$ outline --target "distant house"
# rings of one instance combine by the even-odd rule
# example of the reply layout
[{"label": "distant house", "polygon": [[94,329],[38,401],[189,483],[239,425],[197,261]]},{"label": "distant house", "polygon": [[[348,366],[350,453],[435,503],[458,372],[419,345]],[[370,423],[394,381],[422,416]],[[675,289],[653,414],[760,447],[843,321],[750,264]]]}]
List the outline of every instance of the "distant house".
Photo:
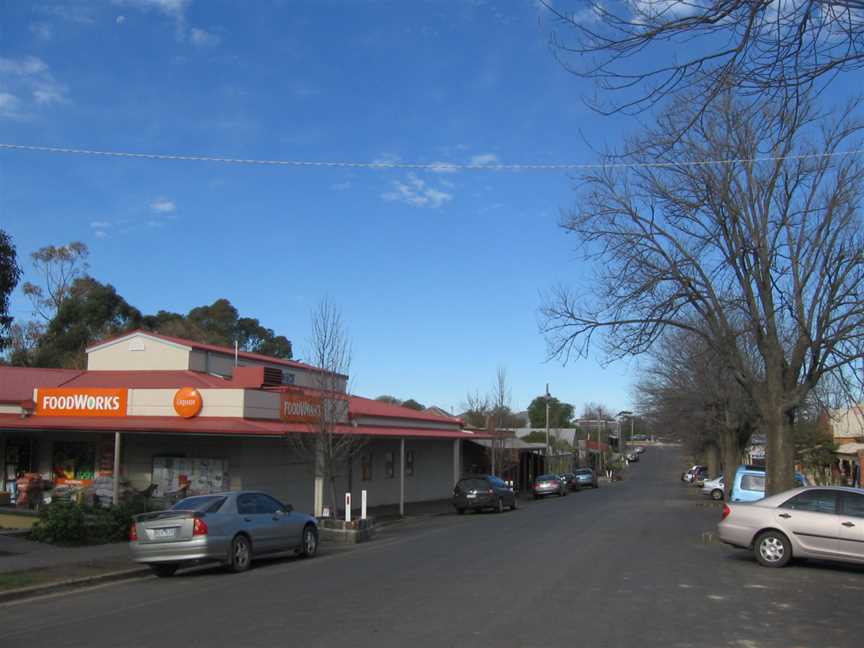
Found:
[{"label": "distant house", "polygon": [[836,468],[841,483],[853,486],[860,486],[862,482],[862,465],[864,465],[864,405],[860,403],[848,408],[829,410],[828,415],[828,422],[831,428],[833,439],[837,447],[836,455],[837,459]]}]

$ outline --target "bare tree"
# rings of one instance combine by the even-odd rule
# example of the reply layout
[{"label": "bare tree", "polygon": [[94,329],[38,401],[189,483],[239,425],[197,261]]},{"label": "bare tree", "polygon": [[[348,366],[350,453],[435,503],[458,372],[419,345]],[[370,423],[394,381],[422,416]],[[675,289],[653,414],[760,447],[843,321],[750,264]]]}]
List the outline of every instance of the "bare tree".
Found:
[{"label": "bare tree", "polygon": [[[795,106],[808,90],[820,88],[842,72],[855,72],[864,65],[864,2],[860,0],[809,0],[801,2],[734,0],[651,0],[636,2],[609,2],[605,0],[571,0],[566,8],[556,1],[540,0],[561,29],[550,34],[550,45],[564,68],[578,76],[595,80],[600,89],[618,94],[606,103],[594,102],[592,107],[604,113],[641,111],[683,91],[699,106],[698,114],[728,87],[737,87],[742,96],[762,106]],[[695,86],[705,91],[695,96],[691,92]]]},{"label": "bare tree", "polygon": [[484,428],[487,426],[491,409],[489,402],[489,395],[481,394],[477,389],[472,393],[469,392],[466,396],[466,400],[463,404],[464,414],[464,419],[469,426],[476,428]]},{"label": "bare tree", "polygon": [[491,424],[489,430],[492,436],[492,473],[502,474],[510,467],[506,460],[508,453],[505,448],[506,440],[510,435],[506,428],[510,426],[512,419],[511,403],[512,399],[512,391],[509,385],[506,368],[499,365],[496,374],[496,379],[489,397],[489,401],[491,408]]},{"label": "bare tree", "polygon": [[[718,356],[755,403],[768,438],[768,493],[774,493],[793,486],[793,448],[788,427],[807,395],[827,375],[839,376],[864,358],[864,242],[860,212],[864,175],[860,158],[842,151],[862,128],[851,116],[855,105],[830,117],[818,113],[809,99],[781,121],[740,103],[728,92],[682,135],[681,127],[691,119],[685,102],[672,107],[645,136],[632,140],[623,159],[646,165],[638,167],[607,166],[584,177],[585,195],[562,225],[577,236],[598,275],[587,300],[563,287],[552,292],[542,312],[551,355],[566,360],[573,353],[585,353],[597,332],[603,335],[609,358],[645,353],[670,328],[685,330],[699,337]],[[752,363],[740,341],[747,339],[756,348],[756,362]],[[705,159],[723,159],[724,163],[704,164]]]},{"label": "bare tree", "polygon": [[[678,329],[669,329],[650,353],[651,363],[643,369],[637,388],[640,409],[659,425],[683,438],[692,452],[708,454],[710,474],[717,475],[719,469],[729,476],[725,481],[726,496],[732,487],[731,475],[740,463],[741,457],[758,425],[759,415],[754,402],[734,378],[725,364],[702,338]],[[719,467],[710,459],[718,454],[720,461]]]},{"label": "bare tree", "polygon": [[337,511],[336,480],[345,473],[365,442],[365,438],[345,432],[345,427],[348,423],[348,405],[349,401],[348,378],[351,362],[351,346],[340,310],[325,296],[314,310],[311,317],[312,332],[305,360],[316,367],[313,400],[314,420],[308,424],[308,431],[289,434],[288,439],[294,450],[313,469],[315,476],[328,485],[330,492],[332,511]]},{"label": "bare tree", "polygon": [[88,268],[86,260],[90,251],[85,243],[74,241],[68,244],[59,246],[51,245],[40,248],[30,255],[35,270],[42,278],[42,286],[26,281],[22,286],[23,293],[32,301],[33,313],[45,323],[50,321],[62,303],[69,295],[75,280],[83,276]]}]

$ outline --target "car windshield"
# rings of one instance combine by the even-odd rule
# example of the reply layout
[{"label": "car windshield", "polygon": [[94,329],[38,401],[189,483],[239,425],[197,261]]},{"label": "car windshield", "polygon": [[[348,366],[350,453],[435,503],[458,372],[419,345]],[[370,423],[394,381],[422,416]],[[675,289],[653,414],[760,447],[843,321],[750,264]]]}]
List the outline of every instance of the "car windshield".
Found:
[{"label": "car windshield", "polygon": [[591,470],[589,469],[584,469],[576,471],[576,475],[583,476],[590,476],[591,474]]},{"label": "car windshield", "polygon": [[538,477],[537,476],[537,481],[548,481],[557,480],[560,478],[556,475],[550,475],[542,475]]},{"label": "car windshield", "polygon": [[170,510],[214,512],[218,510],[224,502],[226,498],[222,496],[208,495],[210,496],[197,496],[186,498],[176,503]]}]

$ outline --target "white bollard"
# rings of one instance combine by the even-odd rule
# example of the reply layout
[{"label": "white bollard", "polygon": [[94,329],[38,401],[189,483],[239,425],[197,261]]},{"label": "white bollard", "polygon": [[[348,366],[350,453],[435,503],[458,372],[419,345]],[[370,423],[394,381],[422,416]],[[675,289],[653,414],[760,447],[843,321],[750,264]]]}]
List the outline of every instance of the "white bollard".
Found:
[{"label": "white bollard", "polygon": [[362,489],[361,494],[361,520],[365,520],[367,516],[367,491]]},{"label": "white bollard", "polygon": [[350,523],[351,519],[351,496],[350,492],[345,492],[345,521]]}]

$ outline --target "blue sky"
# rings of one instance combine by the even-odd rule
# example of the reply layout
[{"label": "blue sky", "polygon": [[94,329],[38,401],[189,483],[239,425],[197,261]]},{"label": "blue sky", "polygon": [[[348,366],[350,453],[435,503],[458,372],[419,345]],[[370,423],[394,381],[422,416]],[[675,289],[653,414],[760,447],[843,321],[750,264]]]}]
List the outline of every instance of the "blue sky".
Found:
[{"label": "blue sky", "polygon": [[[595,357],[563,367],[547,360],[537,323],[540,292],[560,282],[576,284],[587,280],[570,240],[558,226],[561,211],[573,205],[575,179],[563,172],[305,169],[192,162],[132,160],[0,151],[0,225],[12,235],[26,272],[29,253],[43,245],[82,240],[91,247],[90,272],[145,312],[180,311],[227,296],[241,311],[292,339],[300,358],[308,338],[310,310],[325,293],[341,306],[354,344],[354,391],[371,396],[386,393],[458,410],[468,391],[490,389],[499,364],[508,368],[515,409],[523,408],[550,383],[553,394],[580,407],[586,401],[602,401],[614,410],[630,407],[630,365],[602,368]],[[216,0],[108,0],[94,3],[3,2],[0,27],[0,142],[21,144],[265,159],[434,162],[575,163],[596,161],[592,149],[615,144],[635,122],[596,116],[581,100],[593,89],[558,66],[546,45],[550,24],[530,0],[231,2]],[[13,314],[26,320],[30,308],[19,292],[13,302]]]}]

